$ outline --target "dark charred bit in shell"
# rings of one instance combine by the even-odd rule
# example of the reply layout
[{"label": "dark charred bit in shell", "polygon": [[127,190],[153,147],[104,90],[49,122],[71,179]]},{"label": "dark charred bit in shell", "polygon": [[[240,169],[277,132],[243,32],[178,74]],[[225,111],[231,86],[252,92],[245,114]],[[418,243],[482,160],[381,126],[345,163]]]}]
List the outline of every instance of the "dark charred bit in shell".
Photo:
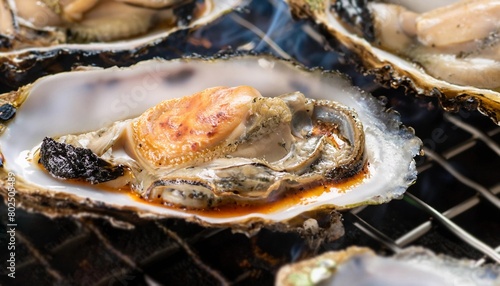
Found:
[{"label": "dark charred bit in shell", "polygon": [[16,110],[16,108],[10,104],[8,103],[1,105],[0,108],[0,121],[7,121],[11,119],[15,116]]},{"label": "dark charred bit in shell", "polygon": [[371,42],[375,41],[375,36],[372,16],[370,12],[367,7],[367,0],[340,0],[333,3],[333,8],[338,15],[347,23],[359,30],[367,40],[371,41]]},{"label": "dark charred bit in shell", "polygon": [[57,142],[53,138],[46,137],[43,140],[40,150],[40,162],[51,175],[59,178],[72,179],[82,179],[93,184],[101,183],[112,180],[124,175],[124,170],[123,166],[114,166],[100,158],[89,149],[75,147],[71,145]]}]

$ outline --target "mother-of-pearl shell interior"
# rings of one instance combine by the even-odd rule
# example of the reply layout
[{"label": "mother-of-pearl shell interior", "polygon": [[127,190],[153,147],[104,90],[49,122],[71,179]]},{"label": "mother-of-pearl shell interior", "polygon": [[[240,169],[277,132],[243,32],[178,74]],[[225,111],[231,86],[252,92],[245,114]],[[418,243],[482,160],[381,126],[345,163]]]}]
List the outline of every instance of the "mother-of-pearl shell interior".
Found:
[{"label": "mother-of-pearl shell interior", "polygon": [[219,217],[197,213],[197,218],[208,224],[240,223],[247,220],[274,221],[285,221],[307,211],[327,207],[342,209],[364,204],[381,203],[400,196],[416,178],[414,156],[420,152],[421,140],[415,137],[412,131],[401,127],[398,116],[392,112],[387,112],[375,98],[351,86],[349,81],[337,74],[306,70],[292,63],[264,56],[244,56],[218,60],[184,59],[169,61],[155,60],[144,62],[130,68],[97,69],[64,73],[43,78],[37,81],[28,90],[27,100],[20,106],[17,114],[0,138],[1,151],[5,158],[5,168],[34,187],[71,195],[71,197],[105,204],[117,209],[132,209],[139,213],[165,217],[193,218],[193,214],[187,211],[168,208],[131,199],[129,194],[105,191],[91,186],[73,184],[56,179],[28,160],[32,151],[45,137],[84,132],[99,129],[116,121],[138,116],[148,108],[165,99],[189,95],[209,87],[223,85],[227,86],[248,85],[253,86],[265,96],[274,96],[299,90],[308,97],[334,100],[355,109],[364,126],[368,164],[368,175],[358,184],[346,191],[339,191],[334,188],[316,197],[305,199],[301,203],[268,213],[253,212],[229,217]]}]

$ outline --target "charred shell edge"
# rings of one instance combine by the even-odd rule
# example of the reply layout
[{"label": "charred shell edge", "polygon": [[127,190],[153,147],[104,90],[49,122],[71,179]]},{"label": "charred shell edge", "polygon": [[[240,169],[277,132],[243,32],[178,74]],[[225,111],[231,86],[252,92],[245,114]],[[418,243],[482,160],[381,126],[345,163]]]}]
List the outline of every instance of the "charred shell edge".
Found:
[{"label": "charred shell edge", "polygon": [[[419,95],[434,97],[438,99],[440,104],[445,111],[454,112],[458,112],[461,107],[471,111],[476,110],[489,117],[495,124],[500,125],[500,92],[487,89],[481,89],[472,87],[453,85],[441,80],[434,79],[441,86],[436,86],[426,81],[426,79],[419,78],[406,71],[394,68],[391,63],[380,59],[370,50],[362,48],[360,43],[367,40],[358,40],[359,43],[355,43],[347,37],[336,31],[323,22],[326,7],[331,1],[319,0],[286,0],[289,4],[292,14],[297,18],[306,19],[315,24],[333,49],[339,52],[354,64],[364,73],[374,75],[377,81],[387,87],[395,88],[404,87],[407,92],[413,92]],[[420,71],[425,74],[423,70]]]},{"label": "charred shell edge", "polygon": [[[125,207],[121,206],[113,208],[113,206],[104,202],[98,202],[72,195],[51,192],[47,189],[35,188],[24,182],[19,177],[16,181],[16,190],[23,190],[23,194],[28,192],[31,196],[17,196],[16,201],[19,207],[34,212],[39,212],[51,217],[67,216],[78,217],[85,214],[106,218],[110,214],[119,215],[126,213],[135,214],[139,217],[148,219],[171,218],[155,214],[151,214],[144,211],[140,211],[132,207]],[[277,57],[269,54],[250,52],[239,52],[233,53],[225,52],[209,57],[194,55],[180,58],[179,60],[188,60],[192,59],[205,61],[228,60],[249,56],[269,58],[290,63],[299,70],[319,74],[338,76],[350,81],[348,77],[335,71],[322,70],[318,68],[308,68],[294,61]],[[230,227],[236,232],[242,232],[250,235],[256,233],[260,228],[264,227],[283,231],[291,229],[289,222],[266,221],[261,218],[253,218],[242,221],[237,224],[218,224],[214,225],[201,220],[196,215],[185,219],[190,222],[195,222],[203,226],[222,227]],[[390,132],[396,132],[403,138],[412,138],[416,136],[413,128],[407,127],[401,123],[399,113],[392,109],[386,109],[374,96],[367,96],[366,100],[371,100],[376,108],[372,112],[379,115],[382,123],[395,129]],[[22,87],[17,91],[0,95],[0,104],[9,103],[18,108],[25,100],[22,95],[27,96],[25,90],[31,86],[30,85]],[[334,215],[338,211],[343,210],[333,205],[325,205],[321,208],[308,212],[312,215],[319,212],[326,212],[338,217],[338,222],[333,223],[322,231],[327,233],[339,228],[340,220],[340,215]],[[8,195],[8,184],[7,180],[9,171],[2,167],[0,169],[0,194],[6,202]],[[404,190],[415,182],[417,175],[414,158],[408,167],[407,185],[396,187]],[[299,225],[312,217],[302,214],[290,220],[297,220],[301,223],[295,223],[294,231],[302,229]],[[423,156],[422,142],[419,143],[419,153]],[[344,208],[353,208],[359,205],[351,205]],[[0,127],[1,131],[5,129],[5,125]],[[360,93],[366,93],[356,87]],[[376,201],[369,202],[377,205]]]}]

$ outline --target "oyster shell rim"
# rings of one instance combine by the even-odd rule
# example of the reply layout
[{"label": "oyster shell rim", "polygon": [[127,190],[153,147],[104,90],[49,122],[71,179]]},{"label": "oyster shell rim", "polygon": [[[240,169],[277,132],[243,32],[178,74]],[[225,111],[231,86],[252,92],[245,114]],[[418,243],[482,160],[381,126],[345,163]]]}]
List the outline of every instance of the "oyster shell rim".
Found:
[{"label": "oyster shell rim", "polygon": [[[285,0],[289,5],[292,14],[297,18],[306,19],[318,26],[322,36],[326,38],[327,42],[333,49],[342,53],[363,73],[375,76],[377,82],[392,88],[404,87],[406,92],[413,92],[420,96],[437,97],[440,107],[449,112],[457,112],[462,108],[469,110],[476,110],[488,117],[496,124],[500,126],[500,92],[489,89],[452,84],[429,75],[418,65],[381,49],[371,46],[367,40],[358,36],[337,29],[328,21],[336,18],[327,14],[327,8],[332,0]],[[401,61],[410,71],[402,69],[392,61]]]},{"label": "oyster shell rim", "polygon": [[[265,218],[266,214],[258,213],[251,213],[235,216],[239,219],[234,221],[234,217],[222,217],[222,222],[209,222],[201,215],[184,212],[174,211],[183,215],[153,213],[149,210],[142,210],[133,206],[124,206],[82,197],[75,194],[54,192],[47,188],[33,187],[30,183],[26,183],[21,179],[16,181],[16,190],[22,190],[31,196],[20,200],[22,205],[31,211],[42,212],[49,211],[50,216],[77,216],[82,215],[78,208],[83,208],[85,213],[98,213],[102,211],[112,211],[127,212],[135,214],[139,217],[149,219],[176,218],[197,223],[203,226],[220,227],[231,227],[235,231],[241,231],[247,233],[255,231],[264,226],[272,226],[276,228],[287,229],[289,221],[296,220],[306,213],[315,213],[328,211],[335,212],[349,209],[363,205],[376,205],[400,198],[406,189],[415,182],[417,174],[414,156],[422,153],[422,141],[415,136],[413,128],[407,127],[401,123],[399,113],[393,109],[387,109],[374,97],[353,85],[348,76],[335,71],[318,68],[309,68],[291,59],[284,59],[265,53],[243,52],[236,53],[222,53],[207,57],[199,55],[193,55],[169,60],[157,59],[144,61],[128,67],[113,67],[108,69],[128,70],[140,65],[145,65],[150,62],[177,62],[196,61],[209,64],[215,61],[227,61],[251,58],[255,60],[259,59],[280,62],[287,66],[290,70],[296,69],[298,73],[309,73],[324,79],[336,77],[355,91],[373,107],[378,109],[372,112],[378,114],[383,128],[391,128],[391,132],[398,134],[398,138],[411,139],[411,158],[405,178],[405,185],[392,187],[399,195],[392,194],[386,198],[374,197],[366,201],[340,207],[332,203],[326,204],[302,211],[293,216],[283,219],[271,219]],[[31,84],[22,87],[16,92],[6,93],[0,96],[0,102],[7,101],[18,107],[23,103],[26,98],[25,91],[38,81],[48,77],[57,77],[70,72],[65,72],[58,74],[43,77]],[[0,171],[0,194],[7,200],[7,177],[9,172],[3,165]],[[46,200],[55,199],[55,202]],[[61,207],[67,208],[62,211]],[[41,201],[42,205],[38,205]]]}]

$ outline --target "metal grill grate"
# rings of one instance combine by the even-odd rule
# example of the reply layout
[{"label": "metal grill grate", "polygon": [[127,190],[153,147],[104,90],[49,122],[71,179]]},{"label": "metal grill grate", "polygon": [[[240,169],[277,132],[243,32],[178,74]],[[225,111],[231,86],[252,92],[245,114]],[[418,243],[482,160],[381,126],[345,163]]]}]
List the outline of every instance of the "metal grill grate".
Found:
[{"label": "metal grill grate", "polygon": [[[356,84],[387,101],[390,106],[400,111],[404,123],[415,127],[417,133],[424,141],[426,155],[418,159],[419,179],[403,198],[383,205],[362,207],[343,214],[346,235],[337,241],[323,245],[318,249],[308,249],[303,239],[294,234],[276,233],[266,230],[251,238],[223,229],[206,229],[197,225],[174,219],[153,222],[133,219],[125,222],[112,218],[107,219],[87,217],[50,219],[42,215],[17,210],[16,285],[30,285],[32,281],[38,281],[38,285],[183,285],[272,284],[276,270],[283,264],[324,251],[355,245],[369,246],[381,254],[396,252],[409,245],[421,245],[440,253],[476,260],[477,264],[500,262],[499,184],[500,127],[474,112],[461,112],[457,114],[444,114],[433,99],[417,99],[402,95],[402,90],[387,90],[374,85],[370,79],[358,74],[335,53],[324,51],[321,37],[306,23],[292,22],[282,2],[253,1],[248,9],[227,15],[224,19],[202,29],[190,36],[193,43],[199,43],[206,39],[225,37],[229,39],[233,49],[253,50],[275,53],[283,57],[293,57],[307,65],[338,69],[351,75]],[[187,46],[186,52],[195,51],[209,54],[222,48],[215,44],[209,47]],[[6,227],[6,207],[3,201],[0,211],[2,229]],[[1,267],[2,285],[11,285],[12,281],[6,277],[6,267]],[[226,27],[240,27],[230,31]],[[1,231],[3,241],[6,231]]]},{"label": "metal grill grate", "polygon": [[[437,210],[412,193],[412,189],[404,196],[403,201],[409,208],[414,207],[428,214],[431,218],[409,230],[405,233],[391,238],[362,219],[364,207],[350,211],[355,220],[354,225],[390,249],[396,252],[401,248],[413,243],[430,232],[434,224],[444,227],[460,239],[481,253],[482,257],[478,260],[478,264],[483,263],[488,258],[500,264],[500,247],[498,239],[491,241],[493,248],[466,230],[466,225],[462,226],[458,223],[453,221],[453,218],[463,215],[487,204],[496,209],[496,215],[500,206],[500,201],[497,196],[500,191],[500,186],[498,182],[490,187],[485,186],[464,174],[467,170],[461,171],[454,164],[449,162],[452,158],[457,157],[466,152],[471,152],[480,142],[491,151],[493,160],[496,161],[499,154],[499,144],[493,139],[499,135],[500,130],[498,126],[491,125],[491,129],[485,132],[481,131],[476,126],[466,123],[454,115],[444,114],[444,120],[452,124],[451,129],[461,129],[472,135],[468,139],[458,142],[445,151],[437,152],[428,148],[424,148],[425,154],[424,162],[418,167],[419,177],[426,173],[432,173],[433,169],[440,167],[453,177],[454,181],[474,191],[472,195],[466,196],[454,203],[444,211]],[[476,168],[475,164],[469,164],[468,169]]]}]

